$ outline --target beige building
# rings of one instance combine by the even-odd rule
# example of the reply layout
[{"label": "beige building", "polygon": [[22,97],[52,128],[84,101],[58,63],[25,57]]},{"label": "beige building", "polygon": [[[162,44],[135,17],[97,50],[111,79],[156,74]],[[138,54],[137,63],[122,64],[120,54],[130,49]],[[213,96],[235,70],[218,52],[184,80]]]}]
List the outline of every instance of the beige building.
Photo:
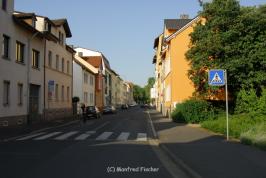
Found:
[{"label": "beige building", "polygon": [[36,28],[44,34],[50,37],[50,40],[46,40],[45,45],[45,69],[44,78],[45,90],[44,94],[45,100],[44,105],[45,113],[45,117],[47,120],[71,116],[72,114],[72,76],[72,66],[73,56],[75,52],[71,47],[66,44],[66,38],[72,37],[72,35],[68,23],[66,19],[61,19],[51,20],[47,17],[41,16],[37,16]]},{"label": "beige building", "polygon": [[0,127],[5,126],[18,125],[33,122],[41,119],[43,115],[43,104],[44,100],[43,95],[44,88],[43,84],[44,72],[44,54],[43,52],[45,40],[43,39],[46,37],[35,29],[36,21],[36,16],[32,13],[24,14],[14,12],[14,0],[9,0],[4,2],[1,0],[0,6],[0,36],[1,44],[0,49],[1,53],[0,62]]}]

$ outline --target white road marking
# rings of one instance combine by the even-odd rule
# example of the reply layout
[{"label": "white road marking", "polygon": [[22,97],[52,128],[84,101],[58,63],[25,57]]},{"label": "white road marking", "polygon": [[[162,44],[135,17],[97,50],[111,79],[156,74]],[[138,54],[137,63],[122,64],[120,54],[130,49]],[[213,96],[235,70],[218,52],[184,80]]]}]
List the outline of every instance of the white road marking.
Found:
[{"label": "white road marking", "polygon": [[40,135],[45,134],[45,132],[40,132],[42,133],[38,133],[27,136],[17,139],[19,141],[26,140],[31,138],[36,137]]},{"label": "white road marking", "polygon": [[39,137],[38,137],[33,140],[43,140],[54,136],[57,135],[61,134],[63,132],[52,132],[52,133]]},{"label": "white road marking", "polygon": [[93,130],[99,130],[99,129],[104,127],[106,125],[110,123],[109,121],[108,121],[104,123],[98,127]]},{"label": "white road marking", "polygon": [[152,119],[151,118],[149,111],[147,112],[149,117],[149,122],[151,126],[154,138],[158,138],[157,132],[155,130]]},{"label": "white road marking", "polygon": [[123,132],[118,136],[117,140],[121,141],[125,141],[129,139],[128,138],[130,134],[129,132]]},{"label": "white road marking", "polygon": [[103,133],[96,138],[96,140],[105,140],[113,134],[113,132],[105,132]]},{"label": "white road marking", "polygon": [[66,133],[55,138],[53,139],[56,140],[65,140],[71,136],[76,134],[77,133],[79,132],[77,131],[72,131],[67,133]]},{"label": "white road marking", "polygon": [[92,135],[90,134],[83,134],[79,135],[79,136],[74,139],[76,140],[84,140],[90,136]]},{"label": "white road marking", "polygon": [[145,133],[138,133],[136,141],[147,141],[147,134]]},{"label": "white road marking", "polygon": [[76,140],[84,140],[93,134],[97,132],[94,131],[89,131],[85,133],[80,135],[79,136],[74,139]]}]

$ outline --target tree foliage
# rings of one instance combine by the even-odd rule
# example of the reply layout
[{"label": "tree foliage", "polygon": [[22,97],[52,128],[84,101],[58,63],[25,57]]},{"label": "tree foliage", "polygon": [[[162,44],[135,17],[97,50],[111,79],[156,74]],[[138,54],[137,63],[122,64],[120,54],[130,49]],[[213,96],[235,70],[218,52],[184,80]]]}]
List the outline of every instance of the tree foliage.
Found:
[{"label": "tree foliage", "polygon": [[235,0],[213,0],[212,3],[207,3],[203,4],[203,11],[198,15],[207,21],[203,24],[203,20],[198,23],[191,34],[191,49],[185,54],[191,65],[191,70],[189,70],[189,77],[195,85],[196,89],[196,95],[205,97],[210,91],[213,92],[217,91],[218,87],[210,87],[208,84],[208,70],[217,68],[226,69],[228,74],[229,92],[236,95],[241,88],[249,88],[253,87],[257,91],[261,91],[261,87],[266,85],[266,6],[254,7],[240,7],[239,2]]},{"label": "tree foliage", "polygon": [[134,99],[137,103],[146,103],[150,102],[150,90],[153,86],[155,82],[155,79],[152,77],[150,77],[147,82],[147,83],[148,84],[143,87],[137,86],[139,85],[134,85],[133,89],[133,93]]}]

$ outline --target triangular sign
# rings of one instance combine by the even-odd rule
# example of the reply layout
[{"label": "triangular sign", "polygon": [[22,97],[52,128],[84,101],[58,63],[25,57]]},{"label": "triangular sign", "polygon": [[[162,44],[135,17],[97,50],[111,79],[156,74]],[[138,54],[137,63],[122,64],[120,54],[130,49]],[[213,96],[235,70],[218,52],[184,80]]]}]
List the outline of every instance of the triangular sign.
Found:
[{"label": "triangular sign", "polygon": [[211,83],[222,83],[223,82],[221,78],[220,77],[217,72],[216,72],[212,80],[211,79]]}]

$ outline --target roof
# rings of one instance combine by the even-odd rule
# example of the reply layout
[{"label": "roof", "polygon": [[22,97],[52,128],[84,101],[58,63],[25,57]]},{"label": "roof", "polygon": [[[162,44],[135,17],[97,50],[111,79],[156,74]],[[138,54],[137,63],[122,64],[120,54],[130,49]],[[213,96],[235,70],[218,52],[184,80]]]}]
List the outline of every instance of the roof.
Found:
[{"label": "roof", "polygon": [[82,58],[96,68],[100,68],[102,65],[102,57],[100,56],[89,56],[85,57],[82,57]]},{"label": "roof", "polygon": [[[25,19],[30,18],[35,18],[35,14],[33,13],[19,13],[21,12],[17,13],[18,12],[14,13],[12,17],[13,17],[14,22],[23,28],[31,32],[31,33],[37,33],[37,37],[38,36],[40,37],[44,37],[44,35],[38,31],[38,30],[31,25],[24,21]],[[40,33],[38,33],[36,32],[38,32]]]},{"label": "roof", "polygon": [[173,30],[178,30],[182,28],[183,27],[193,19],[165,19],[164,21],[165,27],[166,29]]},{"label": "roof", "polygon": [[81,65],[94,74],[97,74],[98,73],[98,69],[94,67],[94,66],[87,62],[82,58],[80,57],[76,54],[74,58],[75,62],[79,63]]},{"label": "roof", "polygon": [[180,33],[190,26],[191,24],[197,21],[197,20],[201,17],[197,16],[196,17],[188,22],[189,23],[184,24],[184,26],[179,29],[174,33],[165,39],[166,42],[168,42],[174,38],[176,37],[176,35]]},{"label": "roof", "polygon": [[158,47],[159,41],[159,37],[160,37],[159,35],[156,39],[155,37],[154,44],[153,48],[156,49],[154,48]]},{"label": "roof", "polygon": [[105,66],[107,69],[111,70],[110,64],[107,58],[101,53],[102,55]]},{"label": "roof", "polygon": [[15,11],[13,15],[17,18],[20,19],[37,18],[35,17],[37,16],[33,13],[27,13]]},{"label": "roof", "polygon": [[62,26],[62,24],[64,28],[66,33],[66,37],[72,37],[72,33],[71,33],[69,25],[67,21],[67,19],[53,19],[55,20],[51,20],[55,25],[56,26]]}]

